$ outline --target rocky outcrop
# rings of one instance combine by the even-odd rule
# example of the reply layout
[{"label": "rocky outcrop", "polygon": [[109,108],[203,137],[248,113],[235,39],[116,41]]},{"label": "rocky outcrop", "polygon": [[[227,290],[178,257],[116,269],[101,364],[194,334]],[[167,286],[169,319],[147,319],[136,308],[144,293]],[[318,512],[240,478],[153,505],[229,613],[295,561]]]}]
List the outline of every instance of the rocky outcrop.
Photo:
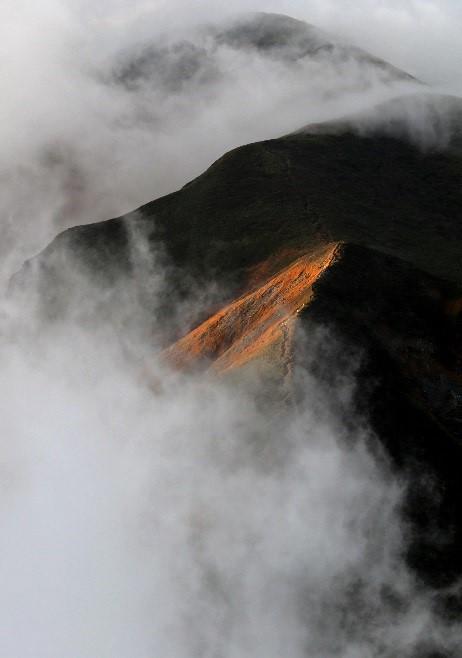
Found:
[{"label": "rocky outcrop", "polygon": [[[259,358],[277,342],[285,342],[289,333],[291,321],[311,299],[313,285],[333,260],[337,245],[333,244],[312,253],[302,256],[260,285],[246,293],[213,315],[165,351],[164,357],[173,366],[184,369],[202,365],[209,366],[216,372],[221,373],[237,368]],[[287,354],[282,350],[282,360]]]}]

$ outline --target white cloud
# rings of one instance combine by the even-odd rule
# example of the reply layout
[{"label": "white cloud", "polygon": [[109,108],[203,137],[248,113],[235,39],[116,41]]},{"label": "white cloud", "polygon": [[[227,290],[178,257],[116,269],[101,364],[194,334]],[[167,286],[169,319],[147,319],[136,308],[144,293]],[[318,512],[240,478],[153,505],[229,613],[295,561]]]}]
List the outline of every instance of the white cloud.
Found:
[{"label": "white cloud", "polygon": [[[165,390],[156,396],[139,381],[137,368],[123,357],[115,328],[86,331],[68,326],[35,334],[31,318],[24,333],[2,319],[0,409],[0,582],[0,654],[6,658],[133,658],[209,656],[224,658],[411,656],[425,632],[451,646],[457,638],[433,617],[432,602],[417,586],[402,560],[403,528],[400,517],[401,485],[368,448],[368,433],[358,429],[356,448],[347,447],[329,398],[314,409],[315,383],[308,373],[304,411],[294,419],[262,414],[247,395],[204,380],[184,378],[162,371]],[[301,78],[276,63],[222,49],[217,57],[225,78],[204,101],[203,90],[192,87],[176,97],[142,84],[135,94],[103,82],[115,53],[136,46],[151,33],[246,9],[282,10],[333,30],[425,78],[457,86],[460,13],[455,3],[299,2],[102,2],[44,0],[38,4],[8,0],[0,8],[1,103],[0,108],[0,203],[3,277],[62,226],[119,214],[185,182],[231,146],[284,132],[309,122],[357,108],[362,101],[356,94],[328,103],[324,91],[355,77],[354,66],[335,71],[307,63]],[[372,75],[370,102],[388,94]],[[150,355],[154,346],[132,345],[137,355]],[[2,302],[2,315],[12,313]]]},{"label": "white cloud", "polygon": [[[431,597],[420,588],[402,560],[406,529],[400,519],[403,485],[391,473],[362,422],[348,435],[336,417],[335,403],[320,392],[311,374],[304,374],[304,404],[289,413],[257,408],[252,398],[244,392],[204,377],[186,378],[168,372],[151,357],[150,366],[162,380],[162,391],[154,394],[142,381],[132,363],[125,361],[107,328],[89,333],[67,325],[32,337],[30,320],[26,330],[0,342],[3,375],[0,385],[1,502],[0,507],[0,612],[3,622],[0,637],[0,655],[15,658],[132,658],[210,656],[225,658],[310,658],[372,656],[379,658],[413,657],[434,641],[449,649],[459,645],[458,629],[434,616]],[[310,336],[311,358],[317,358],[316,340]]]},{"label": "white cloud", "polygon": [[[158,34],[172,31],[197,41],[190,26],[249,8],[242,3],[151,3],[105,2],[97,8],[81,0],[47,0],[38,6],[8,1],[0,9],[0,47],[3,68],[1,76],[0,137],[2,148],[0,159],[1,212],[5,232],[2,256],[4,276],[19,265],[22,259],[44,246],[59,229],[67,225],[108,218],[128,211],[157,196],[176,189],[197,174],[227,150],[242,143],[277,136],[311,121],[337,115],[392,93],[370,74],[370,99],[347,93],[340,104],[325,99],[332,88],[355,85],[365,74],[346,62],[337,69],[312,63],[291,70],[266,58],[237,52],[223,47],[215,54],[215,65],[221,71],[222,83],[212,85],[206,95],[202,86],[171,95],[155,85],[140,86],[136,94],[106,82],[121,52],[138,52],[142,43],[158,41]],[[321,11],[315,2],[311,12],[321,25],[339,28],[334,9]]]}]

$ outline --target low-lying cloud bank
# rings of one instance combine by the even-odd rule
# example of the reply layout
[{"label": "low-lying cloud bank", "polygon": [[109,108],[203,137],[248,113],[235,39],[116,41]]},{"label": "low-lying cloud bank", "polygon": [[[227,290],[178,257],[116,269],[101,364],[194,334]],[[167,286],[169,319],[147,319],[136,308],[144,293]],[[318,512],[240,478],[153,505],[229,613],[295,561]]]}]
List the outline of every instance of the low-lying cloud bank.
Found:
[{"label": "low-lying cloud bank", "polygon": [[[109,330],[89,333],[68,325],[31,339],[29,322],[26,331],[3,336],[0,346],[3,372],[0,411],[2,467],[0,612],[4,621],[0,642],[1,655],[30,658],[126,658],[159,656],[290,657],[360,656],[422,656],[435,647],[455,651],[461,640],[458,628],[437,617],[431,594],[422,589],[404,563],[408,532],[400,517],[405,484],[394,477],[374,438],[360,419],[346,430],[337,418],[334,391],[326,398],[308,371],[301,376],[304,394],[297,407],[262,409],[250,394],[224,382],[170,373],[154,359],[149,360],[150,384],[144,381],[132,360],[127,361]],[[346,406],[354,377],[337,391]],[[310,336],[310,359],[320,358]]]},{"label": "low-lying cloud bank", "polygon": [[410,93],[390,100],[357,113],[328,122],[310,124],[303,128],[301,132],[325,134],[338,134],[344,132],[352,132],[361,137],[368,137],[376,135],[382,135],[410,143],[425,153],[433,151],[444,152],[453,151],[460,152],[462,148],[462,99],[455,96],[436,95],[425,89],[417,93]]},{"label": "low-lying cloud bank", "polygon": [[[310,370],[320,359],[333,374],[342,348],[325,332],[312,330],[306,339],[305,358],[297,358],[298,389],[293,402],[264,399],[264,378],[255,391],[247,385],[199,374],[186,376],[169,370],[154,354],[156,329],[143,338],[141,310],[128,287],[109,322],[94,313],[85,326],[70,322],[36,326],[32,303],[2,302],[0,412],[1,468],[0,612],[6,629],[0,636],[0,655],[22,658],[149,658],[160,655],[182,658],[193,656],[313,658],[371,656],[379,658],[432,656],[432,650],[455,656],[462,639],[461,625],[439,614],[436,593],[425,589],[405,563],[410,532],[401,514],[407,483],[398,477],[363,418],[355,418],[352,404],[356,356],[351,359],[351,373],[331,378],[333,385],[326,392]],[[169,281],[162,276],[164,263],[144,253],[142,236],[133,236],[133,257],[139,256],[139,272],[149,272],[151,302]]]}]

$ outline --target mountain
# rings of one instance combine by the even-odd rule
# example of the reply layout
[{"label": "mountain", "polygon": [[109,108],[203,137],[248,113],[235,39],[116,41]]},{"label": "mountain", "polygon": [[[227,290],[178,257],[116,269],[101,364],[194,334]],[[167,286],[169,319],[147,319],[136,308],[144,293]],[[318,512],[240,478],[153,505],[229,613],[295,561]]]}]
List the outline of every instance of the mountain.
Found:
[{"label": "mountain", "polygon": [[[163,357],[175,368],[207,370],[222,376],[258,382],[259,394],[272,404],[296,404],[300,367],[308,360],[303,336],[317,336],[324,330],[337,339],[328,343],[325,362],[310,364],[317,373],[319,385],[333,389],[333,378],[347,371],[353,358],[358,364],[354,402],[357,413],[366,418],[396,464],[411,479],[406,512],[413,529],[408,558],[418,574],[439,591],[442,604],[456,610],[462,604],[448,588],[462,575],[462,501],[459,491],[459,473],[462,460],[462,100],[424,92],[395,99],[337,121],[307,126],[281,138],[245,145],[224,155],[201,175],[176,192],[156,200],[123,217],[69,229],[59,235],[42,253],[27,262],[12,281],[11,292],[24,295],[45,321],[69,318],[79,322],[109,321],[124,333],[133,317],[144,324],[147,334],[161,317]],[[408,79],[407,75],[356,49],[345,50],[324,41],[317,30],[296,21],[258,15],[244,25],[213,34],[216,43],[262,51],[266,56],[296,60],[306,57],[356,57],[374,65],[387,76]],[[119,83],[135,84],[138,76],[149,76],[154,51],[124,71]],[[181,66],[174,80],[187,80],[196,65],[192,57],[191,71]],[[337,402],[345,425],[349,423],[349,411]],[[159,262],[167,276],[161,283],[156,277]],[[170,68],[165,79],[171,84]]]},{"label": "mountain", "polygon": [[243,17],[226,29],[215,31],[217,41],[235,48],[253,49],[273,58],[297,61],[307,58],[325,58],[331,60],[334,65],[341,65],[350,60],[373,67],[377,73],[390,81],[394,79],[415,80],[413,76],[395,67],[389,63],[335,37],[310,24],[284,15],[259,12],[253,15]]},{"label": "mountain", "polygon": [[135,49],[129,49],[119,53],[116,64],[108,78],[108,83],[120,85],[133,90],[145,85],[162,89],[165,94],[174,94],[192,87],[201,89],[202,93],[218,84],[225,82],[232,72],[233,58],[242,53],[248,57],[257,56],[281,65],[289,70],[297,70],[305,75],[316,76],[321,66],[325,75],[338,77],[339,84],[330,88],[329,93],[343,94],[348,90],[364,90],[379,83],[386,84],[417,82],[414,77],[387,62],[324,32],[315,26],[283,15],[259,12],[245,15],[223,23],[201,25],[184,35],[180,34],[175,38],[160,35],[153,44],[147,39]]},{"label": "mountain", "polygon": [[[41,255],[27,262],[17,278],[27,278],[29,270],[41,289],[41,299],[46,301],[50,311],[54,304],[76,310],[73,285],[61,296],[56,287],[66,287],[66,265],[63,252],[91,273],[93,287],[115,286],[118,279],[134,274],[133,238],[142,236],[168,263],[172,286],[180,292],[189,287],[191,277],[201,285],[213,278],[225,289],[230,299],[247,285],[250,270],[271,259],[275,260],[274,270],[323,245],[339,242],[359,244],[404,260],[430,274],[457,285],[462,284],[462,265],[460,261],[461,157],[457,147],[458,131],[439,148],[437,142],[428,149],[403,138],[407,117],[402,118],[403,132],[390,132],[389,103],[372,110],[371,117],[386,116],[383,125],[373,119],[370,130],[364,127],[362,118],[314,126],[280,138],[243,146],[224,155],[204,173],[178,191],[147,204],[131,214],[111,220],[69,229],[60,234]],[[423,94],[418,99],[419,104],[446,108],[447,99]],[[462,102],[451,98],[452,123],[457,126],[454,115],[462,116]],[[403,109],[417,102],[414,96],[403,100]],[[436,135],[438,125],[429,127]]]}]

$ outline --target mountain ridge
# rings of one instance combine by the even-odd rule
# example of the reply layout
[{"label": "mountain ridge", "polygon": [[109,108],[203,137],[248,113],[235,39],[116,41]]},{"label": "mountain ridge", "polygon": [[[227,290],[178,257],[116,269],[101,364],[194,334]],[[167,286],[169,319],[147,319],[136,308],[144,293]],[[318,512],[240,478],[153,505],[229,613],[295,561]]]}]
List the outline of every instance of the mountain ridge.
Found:
[{"label": "mountain ridge", "polygon": [[[413,533],[408,558],[418,575],[434,587],[447,610],[462,610],[461,597],[446,594],[462,574],[462,503],[459,493],[459,473],[462,457],[462,153],[460,143],[462,101],[425,93],[376,107],[364,115],[306,127],[279,138],[252,143],[231,150],[179,190],[151,202],[124,217],[72,228],[60,234],[41,254],[28,261],[12,281],[11,294],[23,294],[45,322],[69,320],[91,326],[103,320],[125,335],[130,320],[145,322],[147,336],[160,317],[163,336],[151,349],[163,350],[164,359],[180,369],[197,368],[240,378],[257,370],[256,394],[269,390],[265,404],[281,403],[286,410],[297,404],[297,372],[308,364],[303,342],[315,327],[326,327],[346,353],[359,354],[354,410],[369,424],[396,465],[411,483],[405,510]],[[322,362],[308,365],[316,372],[319,385],[333,391],[332,374]],[[418,105],[430,119],[413,132],[412,111]],[[339,414],[347,427],[351,411],[338,401]],[[343,375],[345,368],[342,355],[334,357],[334,371]],[[167,285],[159,285],[155,274],[161,264]],[[426,144],[419,141],[427,130],[431,139]],[[149,381],[151,363],[144,370]]]},{"label": "mountain ridge", "polygon": [[[129,272],[131,268],[127,227],[135,225],[153,249],[162,244],[174,273],[184,265],[198,279],[212,277],[230,281],[232,287],[243,285],[249,269],[264,261],[281,248],[301,250],[330,241],[357,242],[409,261],[426,271],[458,284],[462,282],[459,243],[462,228],[458,220],[462,195],[460,188],[461,160],[458,153],[445,148],[424,151],[410,142],[379,131],[366,135],[348,125],[332,122],[333,132],[317,125],[311,134],[305,129],[279,138],[238,147],[215,162],[203,173],[178,191],[148,203],[133,213],[111,220],[72,228],[58,235],[42,254],[27,262],[16,279],[25,278],[27,269],[34,268],[40,280],[60,250],[73,252],[73,258],[91,270],[95,280],[104,276],[104,269]],[[462,100],[456,104],[462,118]],[[331,194],[333,180],[337,192]]]}]

